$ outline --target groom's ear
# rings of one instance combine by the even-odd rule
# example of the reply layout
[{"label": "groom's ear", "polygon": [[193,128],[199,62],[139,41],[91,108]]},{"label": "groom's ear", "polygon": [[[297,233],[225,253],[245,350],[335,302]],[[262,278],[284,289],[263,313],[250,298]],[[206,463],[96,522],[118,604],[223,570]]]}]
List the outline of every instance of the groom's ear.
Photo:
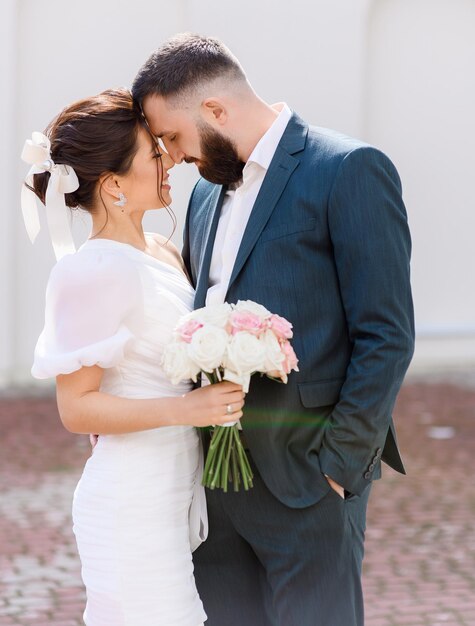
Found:
[{"label": "groom's ear", "polygon": [[201,107],[203,116],[205,120],[213,125],[224,125],[228,118],[228,113],[226,108],[224,104],[221,100],[214,98],[210,98],[203,101]]}]

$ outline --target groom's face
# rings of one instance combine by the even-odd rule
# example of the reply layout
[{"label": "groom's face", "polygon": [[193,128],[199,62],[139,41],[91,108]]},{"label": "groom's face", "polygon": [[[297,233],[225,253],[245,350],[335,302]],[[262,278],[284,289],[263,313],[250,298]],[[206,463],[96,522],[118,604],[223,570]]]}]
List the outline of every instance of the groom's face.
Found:
[{"label": "groom's face", "polygon": [[214,128],[188,109],[178,109],[169,107],[164,98],[157,96],[150,96],[144,99],[143,110],[152,133],[161,139],[168,153],[177,164],[183,161],[190,163],[195,163],[201,175],[211,182],[218,184],[229,184],[237,181],[241,178],[244,164],[239,158],[235,144],[230,139]]}]

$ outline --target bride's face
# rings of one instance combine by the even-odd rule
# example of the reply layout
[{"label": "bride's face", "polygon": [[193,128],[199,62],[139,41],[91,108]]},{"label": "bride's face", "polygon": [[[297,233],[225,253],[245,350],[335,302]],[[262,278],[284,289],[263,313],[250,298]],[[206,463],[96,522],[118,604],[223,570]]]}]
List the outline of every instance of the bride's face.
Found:
[{"label": "bride's face", "polygon": [[137,139],[138,147],[130,169],[126,175],[118,177],[120,190],[127,199],[127,211],[133,210],[144,211],[157,209],[170,204],[172,200],[168,172],[173,167],[174,162],[166,152],[154,142],[146,130],[139,128]]}]

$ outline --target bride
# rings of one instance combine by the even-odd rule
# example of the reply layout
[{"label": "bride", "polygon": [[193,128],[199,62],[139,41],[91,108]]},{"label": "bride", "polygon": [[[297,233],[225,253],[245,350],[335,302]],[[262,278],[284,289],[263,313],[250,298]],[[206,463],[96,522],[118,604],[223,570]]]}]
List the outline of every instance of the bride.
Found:
[{"label": "bride", "polygon": [[[38,378],[56,377],[58,410],[65,428],[76,434],[99,433],[98,442],[74,493],[73,522],[88,599],[84,615],[86,626],[197,626],[207,619],[193,579],[192,550],[207,537],[207,523],[204,493],[200,483],[202,456],[197,428],[241,418],[244,395],[241,387],[227,382],[194,390],[188,382],[174,387],[166,378],[160,365],[162,352],[180,316],[192,308],[194,294],[178,252],[166,237],[142,231],[144,211],[167,207],[171,201],[168,172],[174,163],[151,135],[127,90],[110,90],[68,106],[50,124],[45,135],[36,132],[25,145],[22,158],[32,165],[22,196],[22,206],[28,230],[33,239],[39,227],[33,193],[45,204],[48,223],[58,261],[52,271],[47,285],[45,324],[36,346],[32,375]],[[91,237],[75,253],[69,228],[68,207],[85,209],[92,217]]]}]

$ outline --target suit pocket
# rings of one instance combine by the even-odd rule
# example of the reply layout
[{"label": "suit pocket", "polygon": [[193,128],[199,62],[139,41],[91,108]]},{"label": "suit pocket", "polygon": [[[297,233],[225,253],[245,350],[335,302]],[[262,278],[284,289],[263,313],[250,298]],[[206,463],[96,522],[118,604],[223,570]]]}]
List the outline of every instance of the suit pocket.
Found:
[{"label": "suit pocket", "polygon": [[334,405],[338,402],[342,386],[344,382],[344,378],[338,378],[336,379],[332,379],[314,382],[306,382],[298,383],[298,387],[301,401],[304,407],[309,408],[323,406]]},{"label": "suit pocket", "polygon": [[259,240],[262,243],[279,238],[288,236],[307,231],[314,230],[317,222],[316,218],[312,218],[305,220],[297,220],[293,222],[283,224],[265,229],[262,233]]}]

